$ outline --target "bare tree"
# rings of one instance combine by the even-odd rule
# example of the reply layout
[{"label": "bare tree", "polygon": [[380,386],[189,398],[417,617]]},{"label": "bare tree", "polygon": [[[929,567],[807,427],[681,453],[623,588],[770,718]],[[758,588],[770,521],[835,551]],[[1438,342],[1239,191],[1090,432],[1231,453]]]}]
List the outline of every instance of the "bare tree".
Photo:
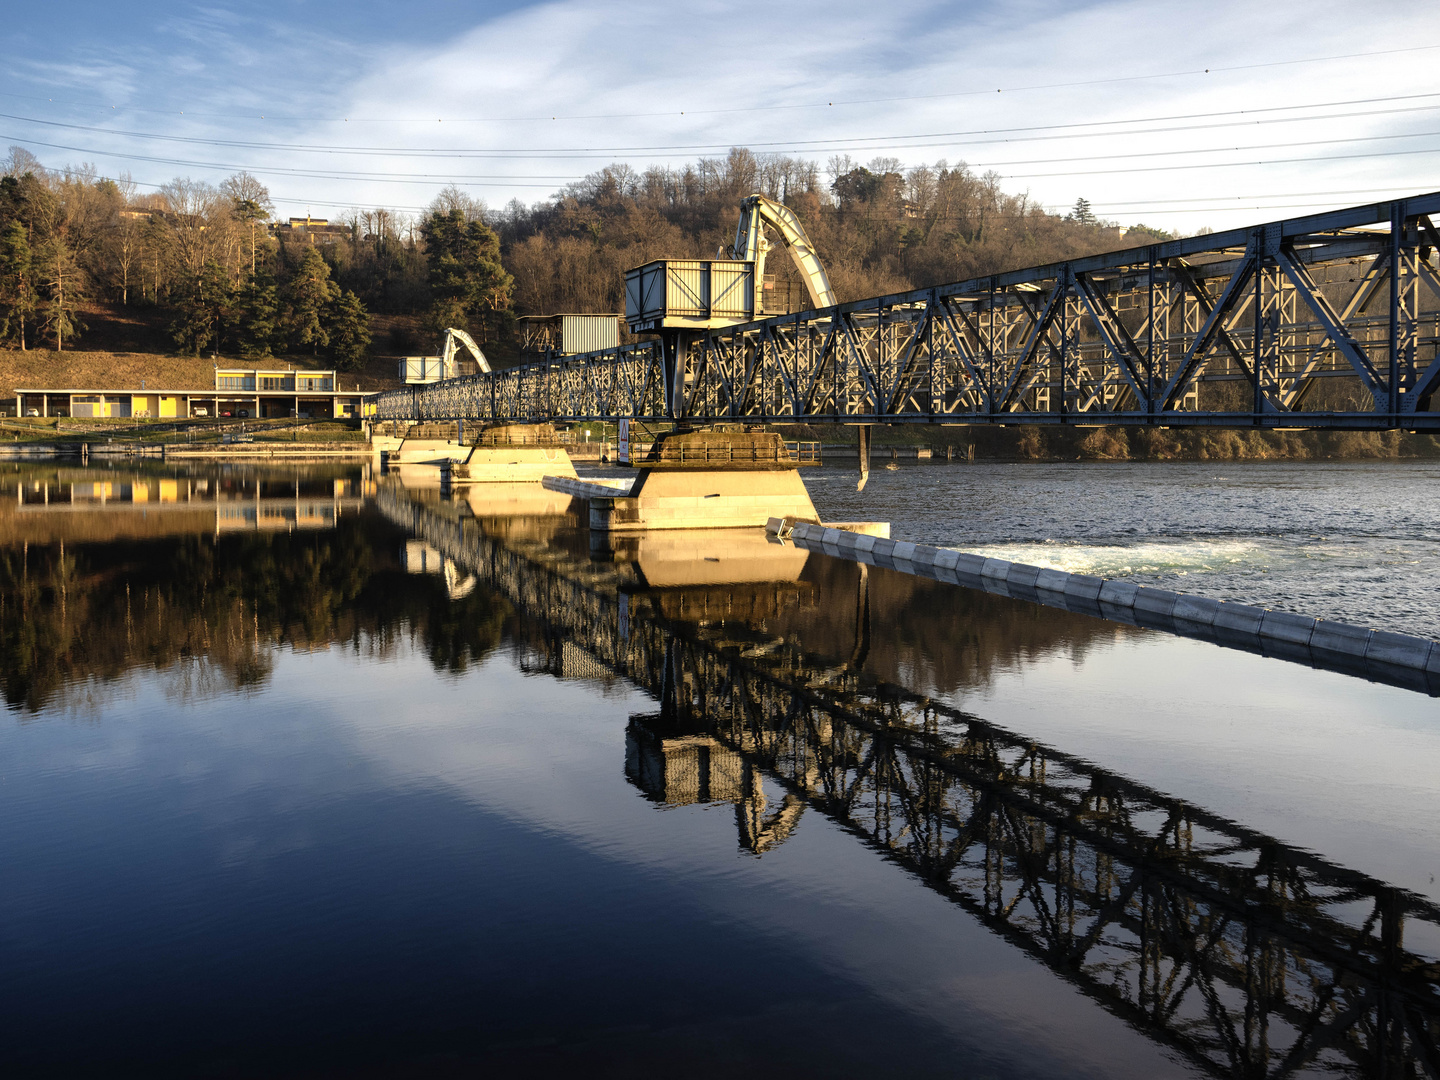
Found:
[{"label": "bare tree", "polygon": [[36,156],[26,148],[16,145],[10,145],[6,158],[0,160],[0,175],[18,177],[29,173],[39,177],[47,176],[47,171]]},{"label": "bare tree", "polygon": [[220,191],[230,199],[232,215],[249,228],[251,253],[251,275],[256,272],[256,230],[259,222],[269,219],[274,214],[274,207],[268,188],[252,174],[243,171],[228,178],[221,184]]},{"label": "bare tree", "polygon": [[128,305],[128,295],[131,279],[138,273],[143,255],[143,237],[140,222],[134,216],[122,214],[107,238],[106,253],[112,280],[120,292],[122,305]]},{"label": "bare tree", "polygon": [[186,178],[177,178],[159,189],[166,199],[170,213],[167,222],[174,241],[175,254],[180,265],[191,274],[198,274],[205,262],[212,260],[215,251],[223,245],[221,221],[229,221],[229,201],[211,184]]},{"label": "bare tree", "polygon": [[485,221],[488,210],[484,202],[464,191],[453,183],[444,188],[428,206],[426,216],[436,213],[446,215],[455,210],[461,211],[466,221]]}]

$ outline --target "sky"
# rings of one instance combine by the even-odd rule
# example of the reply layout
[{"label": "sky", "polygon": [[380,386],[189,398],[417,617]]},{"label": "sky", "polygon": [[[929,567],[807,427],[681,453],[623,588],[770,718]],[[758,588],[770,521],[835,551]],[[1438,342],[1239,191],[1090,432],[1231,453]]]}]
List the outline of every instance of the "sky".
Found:
[{"label": "sky", "polygon": [[896,157],[905,167],[944,160],[999,174],[1002,189],[1063,213],[1083,196],[1102,219],[1193,234],[1440,189],[1440,6],[1432,1],[1220,0],[1204,5],[1128,0],[986,2],[922,0],[674,3],[657,0],[375,4],[332,0],[129,4],[55,0],[6,12],[0,73],[0,146],[22,145],[51,168],[90,162],[104,176],[128,175],[144,193],[180,175],[216,182],[244,168],[268,184],[279,216],[345,217],[353,209],[383,206],[415,213],[452,182],[495,209],[515,199],[531,205],[608,164],[680,166],[739,146],[814,159]]}]

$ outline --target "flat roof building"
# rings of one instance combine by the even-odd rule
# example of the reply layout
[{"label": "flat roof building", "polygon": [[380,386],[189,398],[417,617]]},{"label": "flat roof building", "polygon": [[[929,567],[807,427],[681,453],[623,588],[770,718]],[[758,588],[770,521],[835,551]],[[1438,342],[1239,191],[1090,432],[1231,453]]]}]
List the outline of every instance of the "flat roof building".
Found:
[{"label": "flat roof building", "polygon": [[17,411],[20,416],[59,416],[105,418],[205,418],[226,417],[257,418],[348,419],[361,417],[362,392],[339,390],[335,369],[302,370],[217,367],[212,389],[17,389]]}]

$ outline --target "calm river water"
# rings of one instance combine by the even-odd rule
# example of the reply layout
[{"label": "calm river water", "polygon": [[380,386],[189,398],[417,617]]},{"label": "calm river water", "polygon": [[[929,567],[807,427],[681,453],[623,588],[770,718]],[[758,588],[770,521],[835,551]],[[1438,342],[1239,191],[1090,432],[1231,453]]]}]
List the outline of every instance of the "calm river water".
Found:
[{"label": "calm river water", "polygon": [[[1440,706],[1423,694],[838,560],[733,531],[605,542],[582,529],[564,497],[522,486],[480,486],[445,499],[423,473],[382,476],[362,467],[69,468],[50,464],[0,472],[0,867],[0,1073],[8,1075],[373,1076],[547,1075],[1103,1077],[1426,1076],[1440,1058]],[[825,516],[891,518],[895,534],[1115,575],[1188,576],[1184,587],[1433,634],[1435,615],[1433,467],[916,467],[874,474],[862,500],[840,468],[806,474]]]}]

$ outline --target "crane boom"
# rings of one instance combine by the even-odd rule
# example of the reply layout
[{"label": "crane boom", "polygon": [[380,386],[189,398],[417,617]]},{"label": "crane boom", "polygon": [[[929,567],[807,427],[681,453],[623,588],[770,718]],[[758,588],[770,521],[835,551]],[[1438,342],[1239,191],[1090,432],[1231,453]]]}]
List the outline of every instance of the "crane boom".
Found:
[{"label": "crane boom", "polygon": [[481,373],[491,374],[491,368],[487,359],[472,337],[465,331],[455,328],[447,328],[442,350],[442,370],[448,374],[452,370],[452,361],[462,344],[476,360]]},{"label": "crane boom", "polygon": [[838,302],[821,263],[797,216],[786,206],[761,194],[753,194],[743,200],[734,243],[728,253],[729,258],[753,262],[757,290],[763,280],[765,256],[771,245],[764,235],[765,223],[774,228],[801,274],[811,301],[816,309],[832,306]]}]

